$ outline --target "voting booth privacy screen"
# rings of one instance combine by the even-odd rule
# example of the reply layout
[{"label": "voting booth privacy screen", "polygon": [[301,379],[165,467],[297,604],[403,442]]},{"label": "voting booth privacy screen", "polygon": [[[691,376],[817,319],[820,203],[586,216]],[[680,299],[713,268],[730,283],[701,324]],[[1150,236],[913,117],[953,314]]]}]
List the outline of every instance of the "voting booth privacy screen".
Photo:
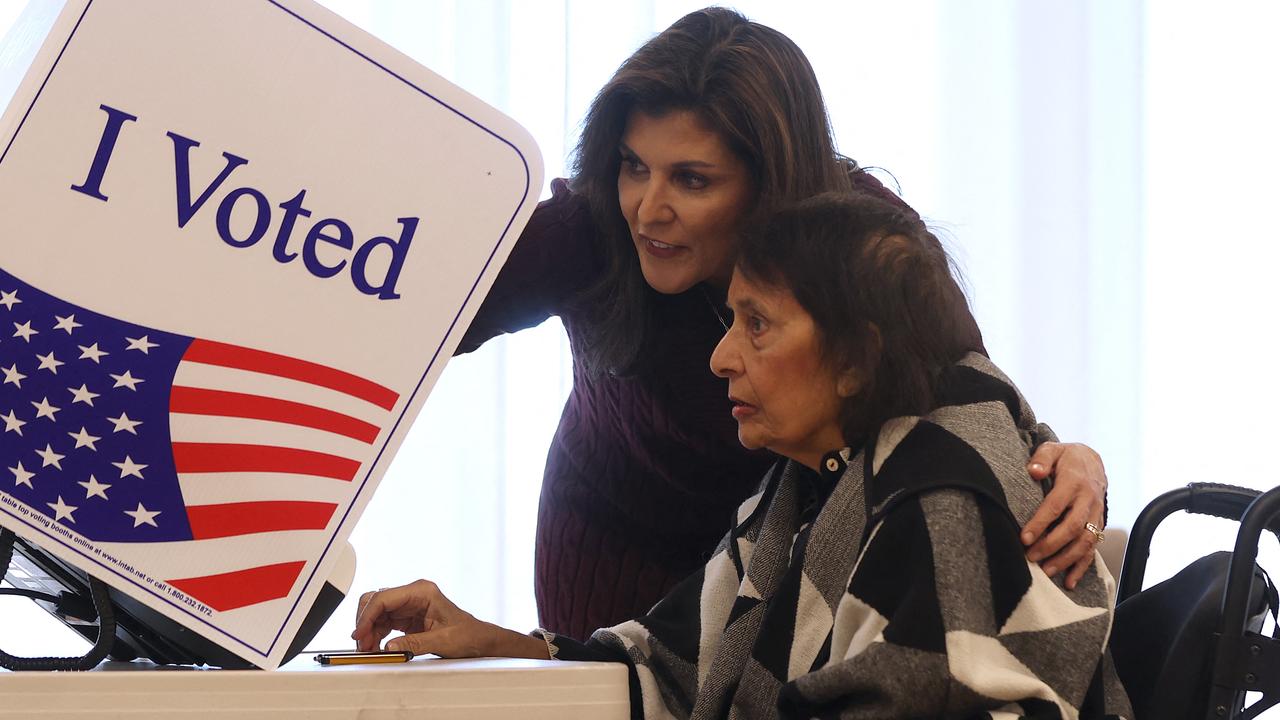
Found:
[{"label": "voting booth privacy screen", "polygon": [[346,545],[347,537],[537,201],[543,173],[535,144],[516,123],[324,9],[301,0],[70,0],[0,122],[0,525],[183,627],[261,667],[276,667]]}]

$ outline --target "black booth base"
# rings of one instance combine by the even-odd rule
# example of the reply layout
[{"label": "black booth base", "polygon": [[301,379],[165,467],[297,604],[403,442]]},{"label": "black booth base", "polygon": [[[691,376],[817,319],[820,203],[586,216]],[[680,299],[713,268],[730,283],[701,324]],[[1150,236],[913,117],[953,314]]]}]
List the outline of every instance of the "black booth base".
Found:
[{"label": "black booth base", "polygon": [[[109,593],[116,619],[115,638],[108,655],[111,660],[128,661],[143,658],[159,665],[205,665],[230,669],[253,669],[255,665],[127,595],[113,588]],[[62,592],[71,592],[83,598],[90,607],[88,577],[85,572],[68,564],[21,538],[16,538],[11,566],[6,571],[5,580],[15,587],[44,592],[55,596]],[[280,664],[287,662],[302,652],[345,597],[344,591],[326,581]],[[97,636],[98,624],[61,616],[48,603],[37,603],[92,644]]]}]

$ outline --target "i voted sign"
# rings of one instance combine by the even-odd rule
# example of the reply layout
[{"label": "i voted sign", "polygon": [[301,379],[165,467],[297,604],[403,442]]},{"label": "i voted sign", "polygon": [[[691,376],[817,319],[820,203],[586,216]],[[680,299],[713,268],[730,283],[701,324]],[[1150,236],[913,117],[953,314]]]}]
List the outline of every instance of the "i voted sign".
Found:
[{"label": "i voted sign", "polygon": [[[342,272],[349,260],[345,256],[330,265],[321,260],[317,248],[320,241],[349,252],[353,248],[352,228],[338,217],[320,220],[302,233],[306,239],[294,244],[293,234],[299,218],[311,217],[313,213],[303,205],[307,190],[301,189],[290,199],[279,204],[280,218],[274,223],[272,204],[260,190],[247,186],[227,191],[217,206],[216,225],[219,238],[232,247],[247,248],[261,241],[270,226],[278,228],[272,246],[272,256],[279,263],[291,262],[302,253],[306,270],[316,277],[327,278]],[[418,217],[397,218],[403,230],[398,238],[376,237],[361,245],[350,258],[351,279],[357,289],[385,300],[400,297],[394,288],[419,221]],[[193,195],[191,175],[191,151],[199,142],[170,131],[165,134],[173,141],[177,224],[182,229],[227,181],[234,170],[248,163],[248,159],[223,151],[225,164],[198,196]],[[108,117],[87,178],[70,189],[104,201],[108,200],[101,187],[122,127],[127,122],[137,122],[137,117],[113,107],[101,105]],[[390,260],[380,284],[374,284],[368,276],[367,265],[373,250],[384,242],[390,251]],[[238,205],[245,206],[249,215],[248,230],[239,234],[233,230],[231,220]],[[300,250],[289,250],[300,245]]]},{"label": "i voted sign", "polygon": [[277,666],[357,519],[535,205],[543,174],[535,144],[515,122],[337,17],[306,0],[70,0],[0,122],[0,524],[262,667]]}]

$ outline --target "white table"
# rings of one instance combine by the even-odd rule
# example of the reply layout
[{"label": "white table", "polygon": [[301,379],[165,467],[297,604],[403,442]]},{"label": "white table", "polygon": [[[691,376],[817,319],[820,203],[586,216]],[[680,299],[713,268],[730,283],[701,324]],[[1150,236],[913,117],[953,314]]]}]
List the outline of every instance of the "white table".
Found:
[{"label": "white table", "polygon": [[32,718],[80,720],[113,718],[120,720],[235,717],[240,719],[377,720],[419,718],[441,719],[542,718],[629,718],[627,670],[622,664],[485,658],[461,660],[422,658],[396,665],[320,666],[306,653],[276,671],[233,671],[155,666],[148,663],[105,662],[94,671],[83,673],[0,673],[0,719]]}]

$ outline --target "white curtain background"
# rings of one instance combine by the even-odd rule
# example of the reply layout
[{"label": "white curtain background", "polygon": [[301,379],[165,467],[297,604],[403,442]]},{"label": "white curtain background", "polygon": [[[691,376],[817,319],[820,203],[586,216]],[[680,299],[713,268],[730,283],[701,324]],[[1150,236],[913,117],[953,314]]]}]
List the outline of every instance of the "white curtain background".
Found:
[{"label": "white curtain background", "polygon": [[[805,50],[820,76],[841,150],[871,167],[929,219],[958,259],[991,353],[1063,439],[1087,443],[1103,454],[1110,479],[1110,523],[1127,527],[1150,498],[1194,480],[1267,488],[1278,485],[1269,417],[1278,404],[1274,281],[1280,248],[1272,217],[1280,156],[1280,101],[1272,88],[1280,61],[1280,6],[1267,2],[927,0],[894,3],[742,0],[737,9],[788,34]],[[537,625],[532,593],[533,525],[545,452],[570,386],[568,347],[555,320],[451,361],[352,537],[359,563],[353,594],[426,576],[437,581],[454,600],[480,617],[523,630]],[[636,46],[700,3],[664,0],[606,3],[572,0],[322,0],[328,8],[518,119],[542,147],[548,178],[562,175],[582,114],[597,89]],[[0,0],[0,102],[6,101],[60,2]],[[1193,557],[1231,544],[1231,524],[1199,518],[1169,520],[1156,539],[1148,580],[1161,579]],[[12,597],[0,607],[0,648],[46,652],[58,628]],[[314,647],[348,647],[354,601],[345,604],[316,639]]]}]

